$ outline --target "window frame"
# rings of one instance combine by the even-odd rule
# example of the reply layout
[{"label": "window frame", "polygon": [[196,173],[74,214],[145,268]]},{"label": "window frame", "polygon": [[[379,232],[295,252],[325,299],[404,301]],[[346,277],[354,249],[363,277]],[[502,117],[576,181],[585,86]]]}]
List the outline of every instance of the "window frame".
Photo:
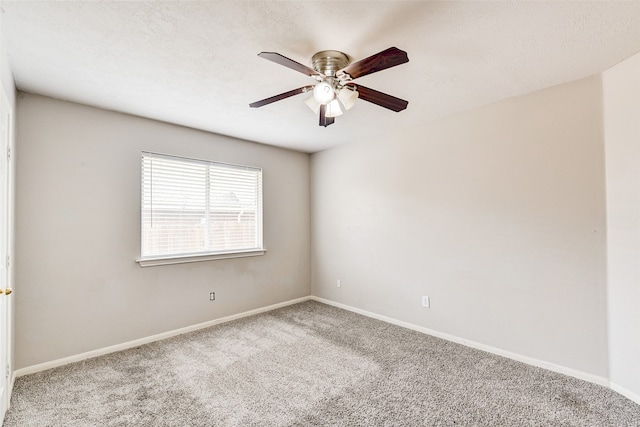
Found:
[{"label": "window frame", "polygon": [[[215,260],[259,256],[263,255],[267,252],[264,246],[263,207],[263,188],[262,175],[263,169],[259,167],[207,160],[147,151],[142,151],[140,157],[140,223],[140,257],[135,261],[142,267],[186,263]],[[247,249],[233,249],[175,253],[163,255],[149,255],[145,256],[142,254],[145,236],[144,222],[145,208],[145,195],[144,187],[145,183],[144,168],[145,155],[160,158],[165,158],[176,161],[183,161],[187,163],[195,163],[219,166],[224,168],[253,170],[258,172],[259,193],[257,196],[256,219],[258,247]],[[208,187],[205,191],[207,203],[209,203],[211,187]]]}]

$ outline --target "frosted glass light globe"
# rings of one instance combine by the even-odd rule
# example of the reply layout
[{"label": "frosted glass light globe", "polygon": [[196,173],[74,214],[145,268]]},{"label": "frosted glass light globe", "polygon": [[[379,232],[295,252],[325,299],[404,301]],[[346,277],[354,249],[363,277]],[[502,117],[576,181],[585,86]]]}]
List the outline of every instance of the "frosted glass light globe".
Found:
[{"label": "frosted glass light globe", "polygon": [[343,114],[343,112],[337,99],[334,99],[334,100],[327,104],[326,109],[326,114],[325,112],[326,117],[335,117],[339,116]]},{"label": "frosted glass light globe", "polygon": [[320,82],[314,87],[313,91],[313,95],[316,101],[321,104],[325,105],[332,101],[335,97],[335,93],[332,86],[326,82]]},{"label": "frosted glass light globe", "polygon": [[353,90],[343,87],[338,94],[338,98],[342,103],[346,110],[349,110],[355,103],[359,95],[357,91]]}]

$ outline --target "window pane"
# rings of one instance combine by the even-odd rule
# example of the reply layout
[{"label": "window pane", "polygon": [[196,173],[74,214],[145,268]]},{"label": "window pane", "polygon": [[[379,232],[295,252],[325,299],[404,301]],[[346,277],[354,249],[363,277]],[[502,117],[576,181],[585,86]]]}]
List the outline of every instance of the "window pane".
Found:
[{"label": "window pane", "polygon": [[261,169],[174,157],[149,153],[142,153],[142,257],[164,256],[209,253],[220,253],[256,249],[262,249],[262,196]]}]

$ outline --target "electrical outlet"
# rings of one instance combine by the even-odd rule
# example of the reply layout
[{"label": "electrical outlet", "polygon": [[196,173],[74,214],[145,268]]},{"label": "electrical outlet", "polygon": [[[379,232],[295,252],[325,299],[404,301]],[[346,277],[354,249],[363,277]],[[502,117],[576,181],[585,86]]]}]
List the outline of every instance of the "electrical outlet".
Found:
[{"label": "electrical outlet", "polygon": [[422,296],[422,307],[427,308],[431,307],[430,306],[430,300],[429,296]]},{"label": "electrical outlet", "polygon": [[215,292],[210,292],[210,301],[214,301],[215,299]]},{"label": "electrical outlet", "polygon": [[339,288],[341,288],[341,280],[339,279],[337,279],[336,283],[336,287]]}]

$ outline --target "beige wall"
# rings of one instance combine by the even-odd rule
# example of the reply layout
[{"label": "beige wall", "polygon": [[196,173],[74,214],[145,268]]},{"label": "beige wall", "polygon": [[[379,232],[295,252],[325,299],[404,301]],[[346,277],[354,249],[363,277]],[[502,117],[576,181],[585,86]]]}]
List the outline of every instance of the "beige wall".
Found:
[{"label": "beige wall", "polygon": [[11,107],[15,110],[15,97],[16,95],[15,86],[12,73],[10,66],[8,54],[5,47],[5,43],[0,34],[0,83],[6,94]]},{"label": "beige wall", "polygon": [[607,71],[603,75],[606,162],[607,202],[608,269],[609,339],[610,377],[613,385],[640,403],[640,53]]},{"label": "beige wall", "polygon": [[[608,378],[605,264],[605,197],[601,79],[593,77],[500,102],[440,121],[405,130],[383,145],[364,141],[314,154],[311,163],[312,225],[312,291],[314,295],[472,341],[604,378]],[[431,296],[431,309],[421,308],[421,295]],[[336,279],[341,279],[342,287],[336,288]]]},{"label": "beige wall", "polygon": [[[299,153],[33,95],[20,93],[17,102],[17,218],[16,279],[21,291],[16,293],[16,369],[62,358],[308,295],[310,291],[309,155]],[[142,268],[135,262],[140,250],[140,154],[144,150],[263,167],[266,256]],[[216,302],[209,302],[209,291],[216,291]]]}]

